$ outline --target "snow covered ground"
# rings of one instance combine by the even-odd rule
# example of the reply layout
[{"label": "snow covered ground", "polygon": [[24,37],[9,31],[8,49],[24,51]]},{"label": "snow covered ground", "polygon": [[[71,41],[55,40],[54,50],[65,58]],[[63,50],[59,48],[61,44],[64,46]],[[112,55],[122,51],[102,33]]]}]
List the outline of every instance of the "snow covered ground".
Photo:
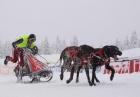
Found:
[{"label": "snow covered ground", "polygon": [[134,49],[130,49],[123,51],[123,53],[121,57],[140,57],[140,48],[132,48]]},{"label": "snow covered ground", "polygon": [[54,77],[50,82],[46,83],[35,83],[31,84],[27,83],[16,83],[16,79],[12,74],[11,76],[7,75],[0,75],[0,97],[139,97],[140,93],[140,73],[128,74],[118,75],[116,74],[114,79],[115,80],[111,82],[109,79],[109,75],[97,74],[98,78],[100,79],[101,83],[97,84],[96,86],[92,86],[92,87],[88,85],[87,80],[85,74],[80,74],[80,81],[77,85],[75,82],[75,78],[70,84],[66,84],[65,82],[67,78],[68,80],[69,73],[65,74],[65,79],[62,81],[60,81],[58,72],[54,72]]},{"label": "snow covered ground", "polygon": [[[139,73],[125,74],[116,74],[113,81],[112,82],[109,80],[109,76],[111,75],[105,74],[105,75],[101,73],[97,73],[97,76],[101,82],[95,86],[92,86],[92,87],[88,85],[87,80],[85,73],[86,72],[81,73],[79,79],[80,77],[80,81],[79,83],[75,83],[75,75],[73,80],[70,84],[66,84],[66,81],[69,77],[69,73],[65,73],[64,79],[62,82],[59,78],[59,76],[60,72],[56,71],[54,71],[54,75],[53,79],[49,82],[45,83],[17,83],[16,81],[16,77],[12,74],[0,74],[0,97],[140,97],[140,71]],[[140,50],[137,48],[139,50],[132,50],[126,51],[123,53],[123,57],[132,57],[128,55],[132,53],[133,57],[140,55],[138,54]],[[52,55],[50,56],[44,56],[49,62],[54,63],[58,60],[59,56],[60,55]],[[12,63],[8,63],[10,64],[6,67],[7,66],[2,66],[3,64],[3,59],[0,59],[1,68],[7,68],[11,65],[13,65]],[[40,58],[41,60],[45,62],[46,61]]]}]

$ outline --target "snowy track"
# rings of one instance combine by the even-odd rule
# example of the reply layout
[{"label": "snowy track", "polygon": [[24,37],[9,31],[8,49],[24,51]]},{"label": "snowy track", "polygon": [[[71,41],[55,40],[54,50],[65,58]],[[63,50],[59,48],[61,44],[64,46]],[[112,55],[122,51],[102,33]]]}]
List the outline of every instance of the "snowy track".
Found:
[{"label": "snowy track", "polygon": [[46,83],[35,83],[31,84],[27,83],[16,83],[16,78],[12,75],[0,75],[0,97],[140,97],[140,73],[129,74],[125,74],[121,75],[116,74],[113,82],[112,83],[109,79],[109,75],[97,74],[97,77],[100,79],[101,83],[91,87],[88,85],[87,80],[85,74],[80,74],[80,81],[77,85],[75,82],[75,76],[73,80],[70,84],[66,84],[66,79],[68,79],[69,75],[69,73],[65,74],[65,79],[62,81],[59,80],[59,73],[54,73],[54,77],[50,82]]},{"label": "snowy track", "polygon": [[[97,73],[97,76],[101,82],[95,86],[89,86],[87,80],[85,73],[84,71],[82,75],[81,73],[79,77],[80,82],[76,84],[75,81],[75,75],[73,80],[70,84],[66,84],[66,79],[68,79],[69,75],[70,74],[65,72],[64,80],[62,82],[59,78],[59,74],[61,74],[57,71],[56,73],[54,70],[54,76],[52,80],[50,82],[46,83],[32,83],[34,84],[26,83],[16,83],[16,77],[13,75],[0,75],[0,97],[140,97],[140,71],[139,73],[125,74],[116,74],[113,81],[111,82],[109,79],[109,75],[106,74],[106,75],[99,73]],[[9,66],[7,67],[3,66],[3,59],[0,60],[1,68],[1,72],[2,70],[7,71],[11,71],[7,74],[11,74],[12,71],[10,66],[14,66],[14,64],[9,64]],[[54,63],[58,60],[59,56],[60,55],[54,55],[52,56],[44,56],[49,62]],[[128,52],[122,57],[128,56],[129,52]],[[136,53],[139,54],[139,52]],[[135,49],[134,52],[136,51]]]}]

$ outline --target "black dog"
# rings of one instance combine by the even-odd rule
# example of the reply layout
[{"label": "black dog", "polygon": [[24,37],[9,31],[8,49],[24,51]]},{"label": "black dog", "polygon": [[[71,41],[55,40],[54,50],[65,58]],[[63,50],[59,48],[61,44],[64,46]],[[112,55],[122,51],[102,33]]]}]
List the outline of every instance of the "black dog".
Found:
[{"label": "black dog", "polygon": [[93,57],[91,61],[92,67],[93,68],[92,73],[92,81],[93,85],[97,85],[94,83],[94,79],[97,81],[95,82],[99,82],[99,81],[96,76],[95,72],[97,67],[100,66],[105,65],[105,68],[111,71],[110,81],[111,80],[112,81],[114,77],[115,72],[114,68],[110,66],[110,60],[111,56],[114,60],[118,60],[117,55],[121,56],[122,54],[122,53],[119,49],[118,47],[112,45],[110,46],[105,46],[102,48],[100,48],[96,49],[95,54],[96,55],[100,57],[100,59],[96,57]]},{"label": "black dog", "polygon": [[[89,64],[87,60],[88,60],[89,53],[90,55],[94,50],[95,49],[87,45],[83,45],[79,47],[77,47],[73,46],[65,48],[62,52],[60,56],[60,61],[64,60],[63,61],[63,65],[61,66],[61,70],[60,79],[63,80],[63,77],[64,69],[69,69],[67,68],[68,66],[71,67],[70,70],[71,74],[70,72],[70,77],[67,81],[67,83],[69,83],[73,80],[73,76],[76,69],[77,71],[77,78],[79,77],[79,73],[81,68],[84,67],[85,69],[85,70],[90,87],[91,85],[92,87],[92,82],[90,81],[89,72]],[[78,79],[76,79],[76,82],[78,82]]]},{"label": "black dog", "polygon": [[[91,47],[87,45],[83,45],[80,47],[85,54],[87,53],[88,57],[89,55],[90,61],[89,59],[90,63],[91,65],[92,63],[92,70],[93,68],[92,73],[92,84],[95,85],[94,80],[95,78],[96,82],[100,82],[97,78],[95,72],[97,67],[100,66],[105,65],[105,68],[109,70],[111,70],[112,74],[111,72],[110,80],[113,80],[115,72],[114,68],[113,68],[109,65],[110,63],[110,57],[114,58],[114,60],[115,60],[119,59],[117,57],[118,54],[119,56],[123,54],[122,53],[119,49],[118,47],[111,45],[113,46],[105,46],[102,48],[96,48],[96,49]],[[82,68],[80,65],[77,71],[77,75],[76,82],[79,82],[79,74],[81,68]]]}]

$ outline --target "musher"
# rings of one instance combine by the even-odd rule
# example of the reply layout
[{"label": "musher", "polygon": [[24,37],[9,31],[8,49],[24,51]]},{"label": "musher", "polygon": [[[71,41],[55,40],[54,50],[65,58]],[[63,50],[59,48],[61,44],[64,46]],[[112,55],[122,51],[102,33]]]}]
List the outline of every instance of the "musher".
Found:
[{"label": "musher", "polygon": [[[30,34],[29,36],[27,35],[19,36],[21,37],[17,38],[17,40],[12,43],[13,48],[14,48],[12,57],[10,56],[6,56],[5,61],[4,59],[4,64],[7,65],[10,60],[12,62],[15,63],[19,62],[20,67],[21,66],[24,66],[23,53],[23,49],[26,48],[30,49],[34,55],[38,53],[38,49],[37,46],[35,46],[34,42],[36,41],[36,37],[35,34]],[[19,66],[18,66],[14,69],[18,69]],[[20,61],[19,60],[20,57]]]}]

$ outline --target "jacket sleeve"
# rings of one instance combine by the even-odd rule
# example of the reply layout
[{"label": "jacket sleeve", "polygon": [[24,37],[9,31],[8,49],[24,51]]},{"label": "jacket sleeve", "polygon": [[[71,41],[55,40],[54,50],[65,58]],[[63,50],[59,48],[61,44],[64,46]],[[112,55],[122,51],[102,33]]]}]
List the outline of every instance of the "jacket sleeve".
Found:
[{"label": "jacket sleeve", "polygon": [[22,43],[23,41],[23,39],[20,39],[12,43],[12,45],[15,49],[16,47],[16,45]]}]

